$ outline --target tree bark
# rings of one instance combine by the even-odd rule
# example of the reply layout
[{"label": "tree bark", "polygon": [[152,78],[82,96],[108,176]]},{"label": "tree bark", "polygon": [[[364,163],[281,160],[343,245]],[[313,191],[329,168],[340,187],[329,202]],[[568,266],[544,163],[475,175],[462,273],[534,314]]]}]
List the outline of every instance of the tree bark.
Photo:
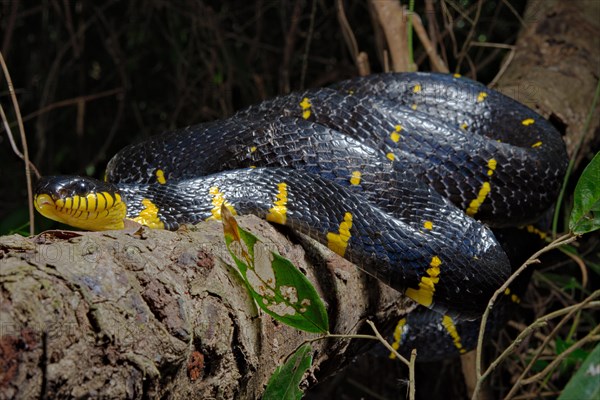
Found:
[{"label": "tree bark", "polygon": [[[149,230],[93,233],[52,231],[28,239],[17,235],[0,237],[0,399],[93,397],[112,398],[258,398],[274,369],[305,340],[316,336],[281,325],[256,309],[225,250],[220,223],[215,222],[176,232]],[[541,0],[532,3],[512,60],[497,88],[534,108],[564,127],[570,155],[581,134],[598,79],[598,3],[594,1],[566,2]],[[349,334],[366,331],[366,318],[384,326],[412,306],[399,295],[356,269],[352,264],[300,238],[285,236],[268,224],[252,216],[239,218],[239,222],[304,271],[327,303],[331,332]],[[363,350],[364,341],[323,340],[313,343],[314,359],[307,385],[337,371],[339,366]],[[587,146],[597,142],[600,123],[598,111],[591,119],[590,130],[595,133],[583,139]]]},{"label": "tree bark", "polygon": [[[249,295],[225,247],[220,222],[206,222],[193,229],[174,232],[143,229],[136,233],[120,231],[100,232],[49,231],[31,239],[15,235],[0,238],[0,328],[0,398],[61,398],[82,397],[123,398],[258,398],[274,369],[305,340],[316,336],[279,324],[258,310]],[[263,220],[249,216],[239,218],[240,223],[305,272],[327,304],[332,332],[353,334],[363,330],[366,317],[381,323],[399,315],[404,303],[399,294],[358,271],[355,266],[328,252],[319,251],[317,245],[295,244]],[[349,358],[355,356],[364,343],[336,340],[324,340],[313,343],[315,361],[310,373],[330,374]],[[314,250],[308,255],[302,247]]]},{"label": "tree bark", "polygon": [[[590,151],[600,143],[600,104],[594,110],[590,110],[600,75],[600,2],[593,0],[584,0],[568,2],[556,0],[535,0],[529,2],[524,17],[525,26],[520,33],[513,56],[496,89],[528,106],[547,118],[563,131],[564,137],[569,155],[573,155],[579,142],[582,141],[582,152],[576,157],[576,165],[585,159],[591,159]],[[589,129],[585,130],[586,116],[592,111]]]}]

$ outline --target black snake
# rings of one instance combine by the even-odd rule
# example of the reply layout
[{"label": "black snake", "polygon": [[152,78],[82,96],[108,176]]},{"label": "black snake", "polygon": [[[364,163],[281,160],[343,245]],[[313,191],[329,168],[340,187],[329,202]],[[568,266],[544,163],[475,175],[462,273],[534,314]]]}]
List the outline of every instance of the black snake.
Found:
[{"label": "black snake", "polygon": [[561,136],[548,121],[523,105],[472,80],[455,76],[429,73],[377,74],[342,82],[330,88],[313,89],[272,99],[238,112],[232,117],[167,133],[124,148],[108,163],[105,182],[81,177],[64,176],[44,178],[37,187],[36,208],[50,218],[89,230],[122,229],[124,217],[155,228],[177,229],[181,225],[219,218],[223,203],[239,214],[251,213],[309,235],[379,279],[453,321],[479,317],[492,294],[511,274],[508,259],[489,228],[478,220],[495,227],[523,224],[534,220],[551,205],[559,189],[568,161]]}]

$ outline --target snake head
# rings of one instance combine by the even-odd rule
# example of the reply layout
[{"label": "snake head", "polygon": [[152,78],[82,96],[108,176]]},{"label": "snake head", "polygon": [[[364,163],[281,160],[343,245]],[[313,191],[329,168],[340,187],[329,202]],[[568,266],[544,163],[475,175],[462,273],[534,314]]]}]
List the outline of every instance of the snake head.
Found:
[{"label": "snake head", "polygon": [[34,204],[39,213],[48,218],[77,228],[96,231],[101,230],[124,229],[124,219],[126,215],[126,207],[118,188],[113,184],[86,177],[68,176],[52,176],[42,178],[38,183],[35,191]]}]

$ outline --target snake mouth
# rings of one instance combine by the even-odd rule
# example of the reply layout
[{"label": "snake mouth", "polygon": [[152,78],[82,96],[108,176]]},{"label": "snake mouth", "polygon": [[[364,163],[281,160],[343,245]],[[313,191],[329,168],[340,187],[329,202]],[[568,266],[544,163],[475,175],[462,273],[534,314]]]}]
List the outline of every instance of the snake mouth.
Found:
[{"label": "snake mouth", "polygon": [[124,219],[126,215],[126,206],[115,185],[89,178],[62,176],[44,178],[38,183],[34,200],[35,208],[45,217],[77,228],[96,231],[104,230],[124,229]]}]

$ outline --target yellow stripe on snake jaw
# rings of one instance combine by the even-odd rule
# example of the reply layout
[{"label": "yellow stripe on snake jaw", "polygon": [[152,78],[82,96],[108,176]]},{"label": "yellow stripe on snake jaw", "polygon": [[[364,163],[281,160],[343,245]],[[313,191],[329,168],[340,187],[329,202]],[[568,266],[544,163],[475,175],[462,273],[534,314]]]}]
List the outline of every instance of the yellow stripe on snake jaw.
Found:
[{"label": "yellow stripe on snake jaw", "polygon": [[97,193],[91,193],[84,196],[74,196],[55,200],[49,194],[39,194],[35,196],[34,203],[36,209],[43,215],[48,218],[77,228],[94,231],[124,229],[124,219],[126,215],[126,206],[118,193],[99,192]]}]

